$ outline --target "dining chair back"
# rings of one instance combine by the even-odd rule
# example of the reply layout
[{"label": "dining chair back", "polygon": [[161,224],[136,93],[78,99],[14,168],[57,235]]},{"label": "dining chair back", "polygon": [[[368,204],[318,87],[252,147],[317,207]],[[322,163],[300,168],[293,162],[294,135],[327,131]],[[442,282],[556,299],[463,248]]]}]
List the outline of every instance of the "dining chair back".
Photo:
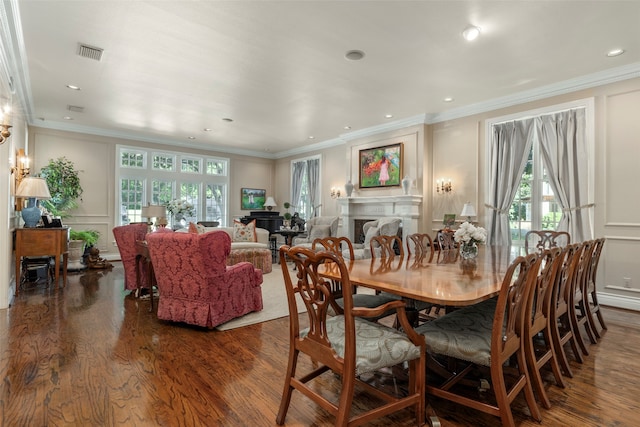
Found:
[{"label": "dining chair back", "polygon": [[594,244],[594,248],[592,253],[590,270],[588,276],[588,280],[585,281],[585,288],[583,292],[585,300],[586,313],[593,332],[598,339],[601,335],[597,328],[595,320],[597,318],[601,328],[605,331],[607,328],[600,307],[597,296],[596,288],[597,272],[600,258],[605,241],[605,238],[600,238],[595,240]]},{"label": "dining chair back", "polygon": [[557,247],[564,247],[571,243],[571,238],[569,233],[565,231],[543,230],[531,230],[525,234],[525,253],[536,252],[540,253],[545,249]]},{"label": "dining chair back", "polygon": [[[425,336],[427,349],[432,355],[449,358],[449,372],[444,365],[429,370],[431,378],[426,393],[500,417],[504,426],[515,426],[510,403],[523,391],[531,414],[538,422],[542,418],[535,400],[526,363],[523,344],[525,315],[524,311],[529,299],[530,290],[536,280],[540,258],[536,253],[523,257],[517,257],[507,269],[497,298],[459,309],[419,326],[416,330]],[[477,387],[467,388],[464,380],[470,380],[469,374],[474,373],[479,367],[490,368],[490,387],[483,387],[483,382],[472,382]],[[485,394],[490,390],[494,393],[495,405]],[[443,380],[436,383],[436,373],[443,375]]]},{"label": "dining chair back", "polygon": [[404,255],[404,251],[401,239],[396,235],[378,235],[371,238],[370,243],[370,249],[372,258],[392,258],[398,255],[402,258]]},{"label": "dining chair back", "polygon": [[432,261],[434,254],[434,246],[432,238],[428,234],[424,233],[414,233],[407,236],[406,242],[407,250],[407,255],[410,256],[412,255],[412,246],[413,250],[415,259],[424,260],[428,262]]},{"label": "dining chair back", "polygon": [[583,363],[582,353],[578,347],[577,334],[570,319],[570,311],[572,298],[571,294],[573,289],[572,283],[576,274],[582,248],[582,246],[578,243],[567,245],[563,250],[561,256],[563,262],[554,284],[551,306],[550,323],[553,346],[563,373],[569,377],[573,377],[564,346],[569,343],[576,361]]},{"label": "dining chair back", "polygon": [[[283,424],[290,406],[293,390],[297,390],[335,416],[335,426],[359,425],[407,407],[414,407],[418,426],[425,422],[424,404],[425,360],[424,338],[413,330],[407,320],[403,301],[394,301],[377,308],[354,307],[348,270],[342,257],[329,251],[316,252],[302,247],[284,247],[280,248],[280,257],[286,290],[289,310],[290,339],[289,358],[281,403],[276,419],[278,426]],[[361,375],[381,369],[406,364],[409,368],[409,389],[404,397],[392,396],[360,379]],[[329,282],[321,276],[325,268],[336,268],[344,291],[344,313],[333,316],[328,315],[333,299]],[[368,403],[382,399],[383,405],[352,415],[351,410],[353,405],[356,383],[359,391],[363,389],[378,399],[362,401]],[[406,333],[362,318],[376,315],[393,308]],[[313,381],[328,370],[336,373],[330,379],[339,378],[342,386],[338,397],[331,398],[330,391],[322,388],[326,381]],[[305,366],[297,363],[300,352],[307,355],[315,362],[310,372],[298,374],[298,368]],[[305,306],[309,326],[301,330],[298,305],[299,301]],[[296,274],[293,278],[286,264],[286,258],[295,264]]]},{"label": "dining chair back", "polygon": [[530,291],[526,308],[524,343],[527,365],[529,369],[533,388],[543,406],[548,409],[552,406],[545,390],[544,383],[542,378],[543,368],[547,365],[551,367],[557,385],[564,388],[565,384],[553,345],[550,322],[552,300],[554,284],[562,266],[563,258],[562,248],[557,248],[544,249],[541,256],[542,260],[538,275]]},{"label": "dining chair back", "polygon": [[585,291],[587,287],[587,283],[590,279],[589,274],[591,267],[593,251],[595,247],[595,241],[589,240],[581,243],[582,249],[575,276],[575,280],[572,283],[573,288],[571,296],[572,300],[571,307],[575,308],[569,311],[571,321],[572,321],[574,330],[576,333],[577,341],[584,355],[588,355],[589,352],[580,330],[583,327],[592,345],[598,342],[588,320],[587,307],[588,300],[585,296]]},{"label": "dining chair back", "polygon": [[442,229],[437,231],[436,236],[436,241],[438,250],[450,250],[457,249],[457,245],[454,238],[454,230],[446,229]]}]

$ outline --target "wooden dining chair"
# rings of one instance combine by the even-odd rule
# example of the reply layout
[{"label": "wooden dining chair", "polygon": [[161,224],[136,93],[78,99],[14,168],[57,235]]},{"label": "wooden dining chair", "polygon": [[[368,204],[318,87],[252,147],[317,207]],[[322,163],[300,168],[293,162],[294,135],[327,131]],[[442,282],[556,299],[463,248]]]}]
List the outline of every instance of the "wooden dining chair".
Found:
[{"label": "wooden dining chair", "polygon": [[585,331],[590,342],[593,344],[597,343],[596,337],[591,327],[587,313],[588,309],[587,307],[588,301],[585,295],[585,290],[588,286],[586,282],[590,280],[589,274],[591,266],[593,251],[595,247],[595,241],[589,240],[581,243],[582,249],[574,281],[572,282],[573,288],[571,305],[574,309],[569,311],[570,316],[577,339],[577,341],[584,355],[589,355],[588,349],[581,333],[581,327]]},{"label": "wooden dining chair", "polygon": [[[317,238],[312,242],[311,249],[314,251],[326,250],[343,257],[343,252],[346,251],[349,255],[350,263],[354,258],[354,251],[352,243],[347,237],[340,236],[342,237],[327,236],[329,237]],[[340,281],[334,280],[331,284],[333,296],[337,299],[342,297],[342,287]],[[353,292],[356,293],[356,287],[353,287]]]},{"label": "wooden dining chair", "polygon": [[457,245],[454,238],[454,230],[445,229],[437,230],[436,237],[436,242],[438,250],[442,251],[443,250],[452,250],[457,249]]},{"label": "wooden dining chair", "polygon": [[569,343],[574,357],[579,363],[583,363],[584,359],[578,345],[577,337],[570,319],[571,295],[573,289],[572,284],[577,270],[582,248],[581,244],[571,244],[563,248],[561,257],[563,262],[555,281],[552,298],[550,319],[551,335],[554,350],[556,353],[560,367],[565,376],[574,377],[570,367],[565,349],[565,344]]},{"label": "wooden dining chair", "polygon": [[[290,343],[288,364],[281,403],[276,419],[278,426],[283,424],[290,406],[293,391],[297,390],[336,417],[335,426],[356,426],[408,407],[414,407],[417,424],[422,425],[425,421],[425,350],[424,337],[416,333],[407,321],[403,301],[393,301],[376,308],[354,307],[348,270],[342,257],[328,251],[315,252],[303,247],[281,247],[280,255],[289,309]],[[403,397],[391,395],[360,380],[360,375],[406,363],[409,368],[409,389]],[[327,267],[327,263],[338,270],[344,293],[344,314],[328,317],[328,312],[333,300],[329,282],[321,276],[321,271]],[[404,332],[363,319],[367,317],[376,316],[390,309],[395,310]],[[382,401],[382,405],[351,415],[356,385],[367,394],[371,394],[376,399],[361,399],[364,404]],[[322,388],[326,383],[321,380],[313,381],[328,370],[337,375],[342,385],[339,396],[331,400],[330,391]],[[306,354],[316,363],[310,372],[298,374],[300,352]],[[308,318],[308,328],[300,329],[298,300],[304,304]],[[291,260],[296,266],[296,275],[292,278],[285,259]]]},{"label": "wooden dining chair", "polygon": [[525,253],[536,252],[541,253],[543,250],[556,247],[564,247],[571,243],[571,238],[569,233],[565,231],[545,230],[531,230],[525,234]]},{"label": "wooden dining chair", "polygon": [[[436,365],[436,357],[430,357],[430,380],[426,387],[427,393],[501,418],[503,426],[515,426],[510,403],[523,391],[533,419],[541,422],[541,415],[532,389],[522,342],[524,338],[524,313],[531,287],[535,283],[540,258],[536,253],[525,257],[521,256],[515,259],[506,271],[498,298],[459,309],[420,326],[415,330],[425,336],[427,349],[430,355],[450,358],[450,366]],[[489,373],[483,375],[483,379],[473,381],[471,375],[477,371],[483,372],[488,369]],[[443,381],[435,383],[437,372],[445,375]],[[494,401],[487,397],[489,389],[493,395]],[[475,387],[466,387],[469,380]],[[486,387],[487,380],[491,386]],[[446,369],[453,366],[454,370]]]},{"label": "wooden dining chair", "polygon": [[605,331],[607,328],[600,307],[597,296],[596,288],[597,270],[600,258],[605,241],[605,238],[599,238],[594,241],[594,247],[591,258],[591,265],[587,280],[585,280],[583,292],[585,303],[586,314],[592,330],[597,339],[602,337],[598,329],[595,319],[597,318],[601,328]]},{"label": "wooden dining chair", "polygon": [[525,309],[525,323],[524,346],[527,365],[530,370],[532,386],[540,401],[545,408],[549,409],[551,404],[544,387],[542,376],[544,366],[550,366],[557,385],[564,389],[565,385],[553,344],[553,340],[551,336],[551,308],[554,284],[563,264],[563,254],[562,249],[557,247],[544,250],[541,255],[542,261],[537,278],[529,294],[529,300]]},{"label": "wooden dining chair", "polygon": [[378,235],[372,237],[370,241],[370,249],[372,258],[393,258],[396,256],[404,257],[404,249],[400,237],[396,235]]},{"label": "wooden dining chair", "polygon": [[[415,259],[430,262],[433,260],[434,252],[434,244],[432,239],[427,233],[414,233],[407,236],[406,240],[407,252],[407,256],[414,256]],[[413,246],[413,253],[412,254],[412,248]]]}]

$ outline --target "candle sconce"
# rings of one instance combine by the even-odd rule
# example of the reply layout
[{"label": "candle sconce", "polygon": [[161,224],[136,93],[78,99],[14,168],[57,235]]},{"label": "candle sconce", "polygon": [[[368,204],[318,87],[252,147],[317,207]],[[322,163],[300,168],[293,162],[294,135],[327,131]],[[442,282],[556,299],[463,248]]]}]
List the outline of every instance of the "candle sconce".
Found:
[{"label": "candle sconce", "polygon": [[[20,149],[16,151],[15,161],[15,165],[11,167],[11,172],[14,176],[14,192],[20,185],[23,179],[29,176],[30,172],[30,165],[29,167],[30,160],[25,154],[24,149]],[[15,211],[21,211],[23,203],[23,198],[16,198],[16,202]]]},{"label": "candle sconce", "polygon": [[444,194],[452,191],[452,183],[451,179],[438,179],[436,183],[436,192]]}]

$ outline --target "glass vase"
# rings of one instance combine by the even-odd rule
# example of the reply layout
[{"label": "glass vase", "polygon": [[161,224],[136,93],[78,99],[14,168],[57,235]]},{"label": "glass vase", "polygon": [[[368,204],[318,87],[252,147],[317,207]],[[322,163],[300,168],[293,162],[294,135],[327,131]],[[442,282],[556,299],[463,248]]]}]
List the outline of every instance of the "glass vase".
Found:
[{"label": "glass vase", "polygon": [[463,243],[460,247],[460,252],[462,259],[466,260],[471,259],[475,259],[478,255],[478,247],[476,243],[474,242],[466,242],[468,243]]}]

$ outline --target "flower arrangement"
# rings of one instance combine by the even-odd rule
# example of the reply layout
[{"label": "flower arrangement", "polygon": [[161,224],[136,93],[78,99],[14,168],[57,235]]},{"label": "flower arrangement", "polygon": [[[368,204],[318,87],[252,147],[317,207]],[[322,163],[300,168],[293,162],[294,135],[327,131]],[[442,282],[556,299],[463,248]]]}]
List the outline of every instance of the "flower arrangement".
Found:
[{"label": "flower arrangement", "polygon": [[477,227],[470,223],[465,221],[460,226],[454,233],[454,240],[458,243],[462,245],[466,245],[479,244],[485,243],[487,235],[486,230],[482,227]]},{"label": "flower arrangement", "polygon": [[168,212],[174,217],[179,216],[193,216],[195,212],[193,204],[190,203],[185,200],[175,199],[167,203],[166,207]]}]

